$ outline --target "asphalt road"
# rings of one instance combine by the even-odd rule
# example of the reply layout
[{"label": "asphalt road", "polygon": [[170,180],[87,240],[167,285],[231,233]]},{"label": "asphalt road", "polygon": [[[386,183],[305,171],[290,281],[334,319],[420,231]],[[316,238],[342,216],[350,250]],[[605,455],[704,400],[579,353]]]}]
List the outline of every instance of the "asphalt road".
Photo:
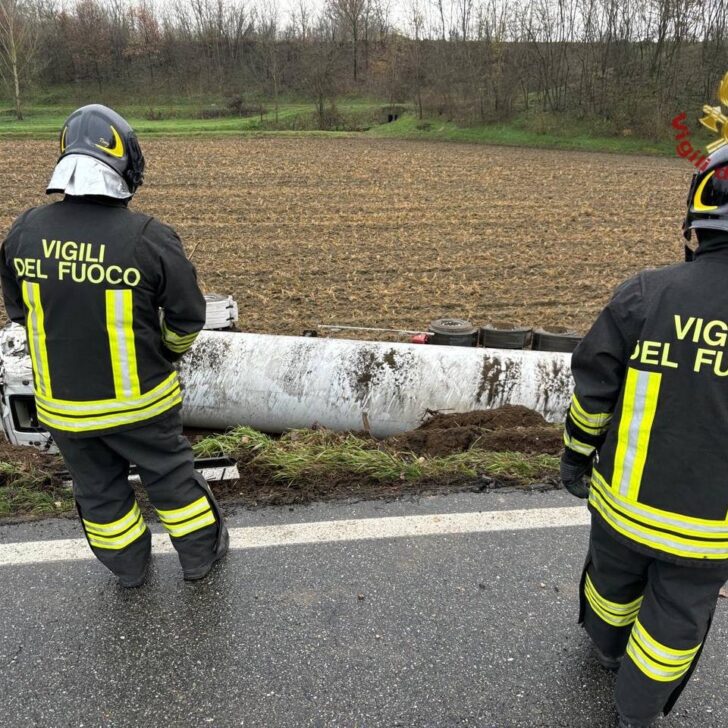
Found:
[{"label": "asphalt road", "polygon": [[[122,590],[101,566],[92,560],[0,565],[0,725],[13,728],[178,727],[424,727],[613,726],[612,677],[593,662],[585,636],[576,624],[577,581],[587,542],[588,527],[574,526],[337,541],[234,550],[209,580],[198,584],[184,583],[173,554],[156,556],[149,584],[138,590]],[[334,520],[571,507],[579,504],[561,493],[483,493],[406,501],[243,511],[229,517],[231,526],[280,526]],[[722,600],[698,671],[671,716],[658,724],[663,728],[728,725],[728,696],[724,687],[728,630],[728,604]],[[78,524],[62,520],[0,528],[0,545],[79,537]]]}]

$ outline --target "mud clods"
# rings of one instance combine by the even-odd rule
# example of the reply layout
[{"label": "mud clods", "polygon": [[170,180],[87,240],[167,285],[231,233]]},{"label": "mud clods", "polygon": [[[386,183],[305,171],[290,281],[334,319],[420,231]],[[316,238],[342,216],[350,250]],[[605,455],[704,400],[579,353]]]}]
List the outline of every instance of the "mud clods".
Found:
[{"label": "mud clods", "polygon": [[463,413],[441,414],[435,414],[422,424],[418,431],[451,429],[472,426],[488,430],[504,430],[519,427],[536,427],[549,426],[542,415],[522,405],[506,405],[499,408],[488,410],[480,410]]},{"label": "mud clods", "polygon": [[409,357],[398,353],[393,348],[382,354],[376,349],[365,348],[355,354],[351,371],[350,384],[356,400],[360,405],[365,405],[371,395],[372,386],[378,384],[388,371],[392,373],[398,393],[407,375],[407,365]]},{"label": "mud clods", "polygon": [[[63,469],[63,464],[58,456],[40,451],[33,447],[12,445],[0,435],[0,462],[13,465],[13,469],[17,474],[36,472],[56,473]],[[3,472],[0,476],[0,487],[6,485],[10,475],[15,473]]]},{"label": "mud clods", "polygon": [[507,405],[496,409],[450,414],[435,414],[418,429],[389,438],[387,443],[399,449],[410,450],[418,455],[433,456],[444,456],[465,451],[473,447],[494,451],[509,451],[529,453],[540,453],[557,455],[563,447],[561,427],[548,424],[540,414],[521,405]]},{"label": "mud clods", "polygon": [[192,348],[181,362],[179,366],[188,372],[198,370],[206,372],[215,371],[219,371],[230,358],[232,342],[230,338],[223,336]]}]

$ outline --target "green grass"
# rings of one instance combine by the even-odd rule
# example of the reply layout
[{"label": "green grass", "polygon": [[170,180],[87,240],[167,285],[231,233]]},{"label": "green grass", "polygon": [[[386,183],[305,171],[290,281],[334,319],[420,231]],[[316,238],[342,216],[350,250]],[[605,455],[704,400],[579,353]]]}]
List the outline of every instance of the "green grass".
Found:
[{"label": "green grass", "polygon": [[[264,104],[266,114],[245,117],[227,116],[211,119],[198,118],[201,110],[212,108],[213,104],[188,104],[177,105],[119,105],[116,109],[126,117],[140,136],[156,135],[251,134],[271,133],[322,134],[334,134],[338,132],[320,132],[299,127],[307,127],[314,123],[314,108],[312,104],[298,103],[287,103],[279,105],[277,128],[273,105],[269,103]],[[25,119],[19,122],[12,116],[10,106],[0,104],[0,137],[10,138],[15,137],[46,138],[56,136],[64,121],[74,109],[75,105],[51,106],[30,106],[25,109]],[[353,120],[370,118],[381,108],[381,103],[367,100],[342,100],[336,107],[338,113]],[[218,102],[217,107],[224,109],[225,105]],[[149,119],[150,115],[162,118]]]},{"label": "green grass", "polygon": [[517,121],[512,124],[496,124],[472,127],[461,127],[451,122],[436,120],[420,120],[412,115],[405,115],[396,122],[371,129],[367,134],[372,137],[434,141],[489,144],[510,146],[634,154],[673,155],[675,144],[671,141],[656,142],[632,137],[614,136],[594,136],[585,129],[566,129],[561,133],[553,131],[542,133],[520,126]]},{"label": "green grass", "polygon": [[[611,133],[606,122],[598,119],[580,120],[564,115],[545,114],[533,111],[522,113],[509,122],[467,127],[439,119],[418,119],[411,111],[392,124],[379,124],[379,114],[386,103],[375,99],[342,98],[335,104],[344,129],[369,129],[363,134],[374,139],[394,139],[487,144],[538,148],[671,156],[675,154],[675,142],[667,138],[661,141],[643,139],[636,136]],[[154,135],[184,136],[215,135],[280,135],[333,136],[357,133],[353,131],[317,131],[313,104],[288,99],[280,104],[277,124],[271,102],[264,102],[266,114],[242,118],[229,116],[211,119],[199,118],[202,110],[216,108],[225,109],[225,101],[215,97],[181,98],[161,98],[153,104],[132,100],[117,107],[130,121],[142,138]],[[26,118],[20,123],[13,118],[11,106],[7,102],[0,102],[0,138],[54,138],[66,117],[77,105],[72,103],[52,103],[61,97],[50,95],[43,102],[25,108]],[[708,136],[696,129],[696,140],[700,146],[708,141]]]},{"label": "green grass", "polygon": [[55,473],[39,468],[33,468],[6,461],[0,461],[0,517],[20,515],[49,516],[74,510],[74,503],[71,491],[60,483]]},{"label": "green grass", "polygon": [[[368,484],[392,486],[394,493],[399,485],[443,483],[485,477],[516,484],[527,484],[555,478],[558,472],[558,457],[514,452],[493,452],[476,448],[444,457],[424,457],[408,451],[398,451],[384,441],[349,433],[337,433],[326,430],[296,430],[279,437],[272,437],[247,427],[239,427],[222,434],[207,437],[193,445],[197,457],[229,456],[238,459],[243,480],[246,468],[253,469],[266,480],[289,486],[315,485],[317,494],[325,494],[339,483],[362,483],[361,495],[366,496]],[[0,518],[28,515],[41,517],[73,512],[74,504],[71,490],[62,484],[58,474],[62,466],[60,459],[46,458],[38,464],[31,460],[20,462],[0,461]]]},{"label": "green grass", "polygon": [[273,438],[246,427],[239,427],[221,435],[208,437],[194,446],[197,456],[227,455],[266,471],[273,480],[289,483],[309,482],[324,478],[334,480],[351,475],[366,478],[378,483],[390,483],[490,476],[520,483],[528,483],[555,476],[558,471],[558,457],[546,455],[506,452],[493,452],[476,448],[444,457],[423,457],[407,451],[396,451],[387,446],[386,441],[379,441],[349,433],[336,433],[325,430],[295,430],[279,438]]}]

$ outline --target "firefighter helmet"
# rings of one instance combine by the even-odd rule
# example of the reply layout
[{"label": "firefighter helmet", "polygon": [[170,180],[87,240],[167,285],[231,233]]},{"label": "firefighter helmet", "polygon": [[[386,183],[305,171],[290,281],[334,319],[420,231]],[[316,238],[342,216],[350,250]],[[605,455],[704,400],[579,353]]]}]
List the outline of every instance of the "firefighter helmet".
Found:
[{"label": "firefighter helmet", "polygon": [[93,104],[79,108],[68,117],[62,128],[60,136],[60,159],[72,154],[78,154],[90,156],[108,165],[124,179],[132,195],[143,182],[145,161],[134,131],[124,118],[108,107],[98,104]]},{"label": "firefighter helmet", "polygon": [[719,230],[728,232],[728,146],[724,146],[711,155],[706,166],[698,170],[693,176],[687,202],[687,213],[683,225],[683,233],[686,239],[690,240],[692,230],[699,229]]}]

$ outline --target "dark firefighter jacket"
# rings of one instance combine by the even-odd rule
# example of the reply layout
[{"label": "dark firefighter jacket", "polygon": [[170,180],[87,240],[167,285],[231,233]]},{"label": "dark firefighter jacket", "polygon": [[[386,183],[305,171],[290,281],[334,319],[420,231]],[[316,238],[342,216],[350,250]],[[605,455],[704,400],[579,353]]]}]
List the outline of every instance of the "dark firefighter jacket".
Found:
[{"label": "dark firefighter jacket", "polygon": [[[63,201],[30,210],[18,217],[3,245],[0,257],[0,276],[8,318],[26,326],[34,374],[35,394],[39,420],[43,425],[80,437],[132,428],[179,408],[182,400],[179,380],[171,363],[192,345],[205,320],[205,301],[199,289],[194,268],[187,259],[175,231],[148,216],[130,211],[124,204],[104,198],[66,197]],[[161,323],[159,309],[165,313]]]},{"label": "dark firefighter jacket", "polygon": [[728,248],[704,252],[693,262],[643,272],[622,284],[574,353],[572,367],[576,386],[565,429],[565,444],[573,450],[587,456],[597,449],[588,504],[592,513],[618,536],[642,551],[680,563],[711,565],[728,558]]}]

